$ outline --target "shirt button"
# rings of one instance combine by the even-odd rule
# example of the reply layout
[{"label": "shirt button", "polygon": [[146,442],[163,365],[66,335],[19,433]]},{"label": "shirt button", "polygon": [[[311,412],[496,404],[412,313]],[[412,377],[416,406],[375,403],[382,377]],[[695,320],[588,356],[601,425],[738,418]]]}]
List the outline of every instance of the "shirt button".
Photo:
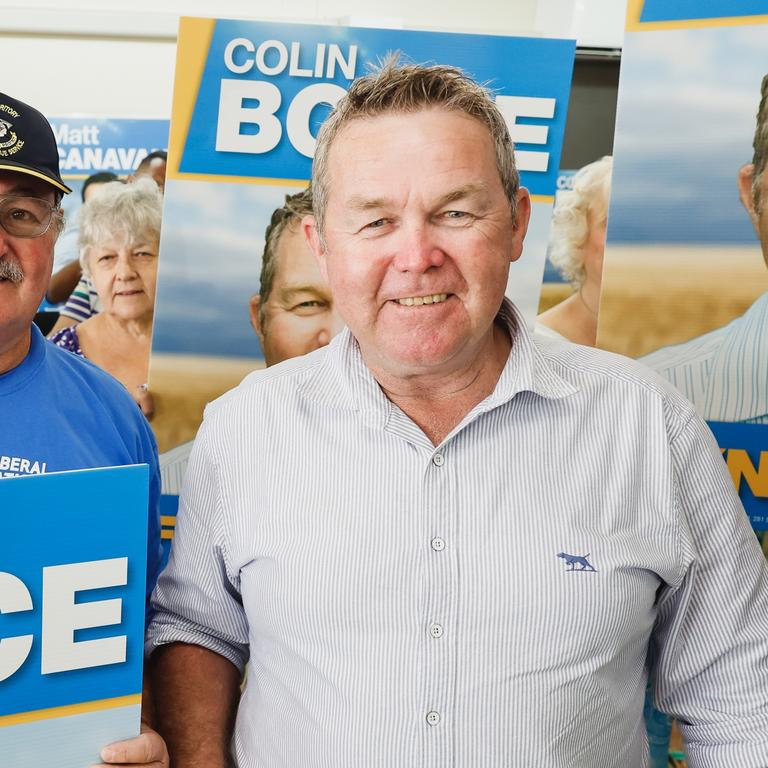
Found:
[{"label": "shirt button", "polygon": [[431,726],[435,726],[439,724],[441,717],[439,713],[435,711],[430,711],[426,716],[427,723]]},{"label": "shirt button", "polygon": [[442,467],[445,462],[445,457],[441,454],[435,454],[432,459],[433,464],[437,467]]},{"label": "shirt button", "polygon": [[430,625],[429,631],[432,638],[438,639],[442,637],[444,632],[443,628],[440,624],[434,623]]},{"label": "shirt button", "polygon": [[436,537],[431,540],[430,544],[432,549],[437,552],[442,552],[445,548],[445,542],[441,537]]}]

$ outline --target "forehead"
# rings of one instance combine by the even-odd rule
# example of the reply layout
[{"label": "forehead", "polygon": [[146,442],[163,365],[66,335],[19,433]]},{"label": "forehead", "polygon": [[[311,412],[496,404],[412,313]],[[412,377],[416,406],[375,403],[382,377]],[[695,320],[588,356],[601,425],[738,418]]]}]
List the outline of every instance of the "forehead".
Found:
[{"label": "forehead", "polygon": [[46,199],[53,201],[55,197],[55,188],[46,182],[33,176],[23,173],[12,171],[0,170],[0,194],[22,194]]},{"label": "forehead", "polygon": [[373,117],[357,118],[345,125],[334,140],[329,152],[329,197],[340,187],[356,187],[355,194],[378,193],[378,189],[371,188],[379,185],[390,186],[400,183],[416,184],[420,189],[431,184],[481,182],[492,185],[495,179],[500,184],[494,143],[489,130],[480,120],[463,112],[437,107],[406,113],[387,113]]},{"label": "forehead", "polygon": [[115,250],[125,248],[131,249],[140,246],[157,246],[159,242],[157,234],[145,231],[137,234],[126,229],[120,228],[113,230],[103,228],[96,231],[94,239],[90,243],[92,250]]},{"label": "forehead", "polygon": [[308,245],[298,222],[291,222],[283,231],[279,238],[275,252],[276,264],[274,283],[286,284],[290,283],[315,284],[324,284],[315,259]]}]

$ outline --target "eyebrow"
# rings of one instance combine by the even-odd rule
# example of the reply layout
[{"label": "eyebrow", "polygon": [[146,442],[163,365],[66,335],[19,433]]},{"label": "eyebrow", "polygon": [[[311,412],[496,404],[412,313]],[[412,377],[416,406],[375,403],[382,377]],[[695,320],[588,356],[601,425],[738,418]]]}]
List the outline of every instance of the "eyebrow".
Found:
[{"label": "eyebrow", "polygon": [[[486,184],[482,183],[468,183],[450,191],[438,199],[436,207],[441,207],[447,204],[475,196],[487,196],[488,188]],[[388,202],[385,198],[369,198],[359,195],[354,195],[349,199],[348,206],[359,211],[366,211],[387,208]]]},{"label": "eyebrow", "polygon": [[280,290],[280,296],[288,296],[299,293],[307,293],[319,296],[329,292],[327,288],[322,288],[316,285],[301,285],[303,284],[293,285],[289,284]]},{"label": "eyebrow", "polygon": [[366,198],[359,195],[355,195],[350,198],[348,205],[357,210],[364,211],[386,207],[387,201],[383,198]]},{"label": "eyebrow", "polygon": [[438,207],[470,197],[477,196],[482,196],[487,197],[488,191],[487,185],[483,183],[468,183],[450,191],[438,201]]}]

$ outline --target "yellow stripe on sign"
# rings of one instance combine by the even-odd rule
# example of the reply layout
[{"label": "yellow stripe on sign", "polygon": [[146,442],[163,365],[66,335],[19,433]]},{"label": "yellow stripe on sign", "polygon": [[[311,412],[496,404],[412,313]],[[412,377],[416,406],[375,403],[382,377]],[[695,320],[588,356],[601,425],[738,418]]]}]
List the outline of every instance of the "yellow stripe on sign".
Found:
[{"label": "yellow stripe on sign", "polygon": [[532,203],[554,203],[555,199],[555,195],[531,195],[530,198]]},{"label": "yellow stripe on sign", "polygon": [[645,0],[627,0],[626,31],[634,31],[640,24],[640,20]]},{"label": "yellow stripe on sign", "polygon": [[169,539],[169,540],[174,538],[174,532],[173,530],[165,529],[166,530],[161,530],[161,539]]},{"label": "yellow stripe on sign", "polygon": [[176,523],[176,516],[164,515],[160,515],[160,521],[162,526],[169,526],[173,527]]},{"label": "yellow stripe on sign", "polygon": [[179,180],[223,183],[248,184],[271,186],[284,186],[295,187],[299,189],[305,189],[308,185],[310,180],[281,179],[262,177],[251,177],[205,174],[181,173],[177,172],[173,177]]},{"label": "yellow stripe on sign", "polygon": [[106,710],[121,707],[141,705],[142,694],[131,695],[70,705],[19,713],[0,717],[0,727],[4,727],[81,714]]},{"label": "yellow stripe on sign", "polygon": [[169,141],[167,173],[168,178],[178,178],[178,169],[186,141],[216,22],[216,19],[181,17],[178,38],[173,101]]},{"label": "yellow stripe on sign", "polygon": [[696,29],[764,24],[768,24],[768,14],[749,16],[729,17],[649,22],[640,22],[645,0],[628,0],[626,31],[631,32],[638,32],[667,30]]}]

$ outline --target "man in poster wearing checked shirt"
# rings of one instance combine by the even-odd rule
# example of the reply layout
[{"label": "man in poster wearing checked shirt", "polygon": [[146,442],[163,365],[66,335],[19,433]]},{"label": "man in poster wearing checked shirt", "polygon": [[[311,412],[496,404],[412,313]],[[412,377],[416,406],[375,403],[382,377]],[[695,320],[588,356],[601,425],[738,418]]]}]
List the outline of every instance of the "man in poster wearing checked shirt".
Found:
[{"label": "man in poster wearing checked shirt", "polygon": [[[569,766],[625,768],[647,764],[647,743],[642,714],[646,678],[652,676],[658,706],[680,719],[691,766],[768,766],[768,572],[713,438],[687,401],[639,364],[607,353],[554,340],[533,341],[516,309],[504,299],[508,268],[521,254],[530,208],[528,192],[519,187],[508,130],[487,92],[452,67],[399,66],[390,60],[380,71],[356,81],[321,128],[313,168],[315,216],[304,218],[304,229],[347,327],[325,348],[257,373],[209,407],[190,460],[170,563],[154,594],[156,613],[148,635],[160,729],[177,768],[313,766]],[[563,556],[587,559],[591,568],[568,568]],[[240,683],[246,662],[251,666],[241,698]]]}]

